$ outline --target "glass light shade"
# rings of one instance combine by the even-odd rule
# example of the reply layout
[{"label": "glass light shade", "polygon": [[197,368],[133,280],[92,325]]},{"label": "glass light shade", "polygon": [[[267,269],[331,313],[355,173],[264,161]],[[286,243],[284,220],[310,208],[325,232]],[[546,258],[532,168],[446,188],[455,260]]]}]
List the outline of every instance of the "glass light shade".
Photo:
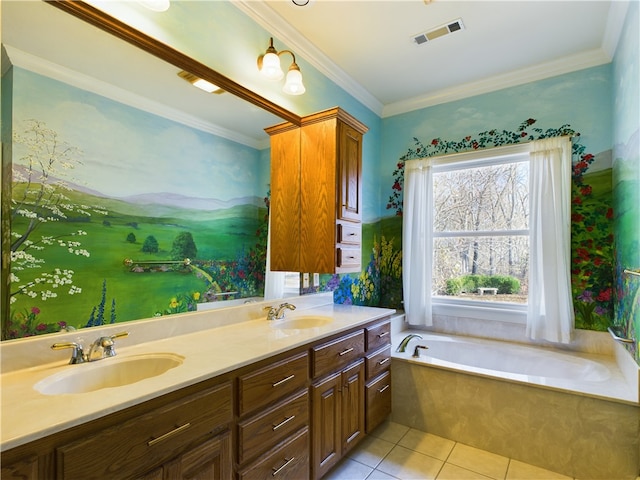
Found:
[{"label": "glass light shade", "polygon": [[302,80],[302,76],[300,70],[296,67],[292,66],[289,70],[287,74],[285,84],[283,88],[284,92],[290,95],[300,95],[304,94],[306,90],[303,84]]},{"label": "glass light shade", "polygon": [[267,78],[271,80],[279,80],[284,77],[284,73],[282,70],[280,63],[280,59],[278,55],[274,53],[266,53],[262,58],[262,66],[260,70],[260,73]]}]

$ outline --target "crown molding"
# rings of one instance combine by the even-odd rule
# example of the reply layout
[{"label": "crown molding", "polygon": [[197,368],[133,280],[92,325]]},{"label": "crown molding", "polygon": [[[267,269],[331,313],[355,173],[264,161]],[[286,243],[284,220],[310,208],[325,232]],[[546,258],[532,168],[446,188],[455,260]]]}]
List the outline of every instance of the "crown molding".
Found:
[{"label": "crown molding", "polygon": [[260,150],[269,147],[269,139],[260,141],[216,125],[144,97],[89,76],[61,66],[42,58],[5,44],[4,46],[10,59],[11,64],[23,69],[51,78],[138,109],[229,140]]},{"label": "crown molding", "polygon": [[484,79],[433,92],[426,95],[390,104],[384,106],[382,116],[384,118],[432,106],[462,99],[540,80],[608,63],[612,60],[601,48],[589,51],[533,66],[499,75],[488,77]]},{"label": "crown molding", "polygon": [[612,61],[628,7],[629,1],[612,1],[609,12],[603,40],[600,48],[514,71],[490,77],[477,81],[437,91],[402,101],[384,105],[372,95],[361,85],[348,75],[329,58],[312,44],[265,3],[246,0],[233,0],[233,4],[260,25],[293,49],[310,64],[374,112],[384,118],[440,104],[458,100],[568,73],[608,63]]}]

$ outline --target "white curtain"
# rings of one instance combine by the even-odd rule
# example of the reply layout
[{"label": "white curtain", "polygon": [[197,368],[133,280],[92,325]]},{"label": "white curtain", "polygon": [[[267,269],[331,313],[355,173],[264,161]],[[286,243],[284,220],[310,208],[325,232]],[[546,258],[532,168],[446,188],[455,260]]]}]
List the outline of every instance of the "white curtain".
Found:
[{"label": "white curtain", "polygon": [[285,287],[285,272],[275,271],[271,271],[270,264],[271,231],[271,215],[269,215],[268,235],[267,244],[265,278],[264,299],[267,300],[283,298]]},{"label": "white curtain", "polygon": [[569,137],[556,137],[532,142],[530,153],[530,272],[530,281],[528,298],[527,335],[533,339],[542,339],[554,342],[569,343],[574,327],[574,316],[571,292],[570,275],[570,200],[571,178],[571,143]]},{"label": "white curtain", "polygon": [[431,163],[431,159],[405,161],[404,178],[403,223],[403,289],[405,314],[407,322],[411,325],[432,325],[432,281],[431,277],[433,252],[433,197],[432,193],[433,183],[433,175]]}]

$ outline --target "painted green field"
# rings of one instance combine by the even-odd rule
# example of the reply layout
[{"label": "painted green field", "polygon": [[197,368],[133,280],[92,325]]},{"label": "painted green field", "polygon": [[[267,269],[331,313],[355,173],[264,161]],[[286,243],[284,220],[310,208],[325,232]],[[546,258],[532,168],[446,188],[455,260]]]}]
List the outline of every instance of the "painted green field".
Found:
[{"label": "painted green field", "polygon": [[[234,260],[254,246],[257,240],[255,232],[266,209],[244,204],[215,214],[184,210],[180,216],[163,218],[123,214],[110,209],[108,215],[92,215],[89,220],[51,222],[40,225],[30,239],[34,240],[43,235],[78,240],[83,248],[90,252],[90,256],[74,255],[57,246],[51,246],[37,253],[45,262],[41,269],[14,272],[20,279],[19,284],[24,284],[43,271],[74,270],[73,284],[83,289],[80,294],[68,295],[69,284],[56,288],[57,297],[46,300],[17,295],[11,311],[18,312],[30,311],[34,307],[39,308],[38,322],[49,324],[64,321],[73,326],[82,326],[88,321],[93,306],[101,302],[103,281],[106,280],[106,309],[105,318],[109,321],[112,298],[116,301],[116,321],[150,317],[168,307],[172,298],[178,295],[206,291],[209,281],[197,277],[189,270],[148,273],[133,273],[122,264],[125,258],[141,261],[154,261],[169,260],[174,239],[182,232],[191,232],[198,251],[197,260]],[[151,235],[157,239],[159,249],[157,253],[144,253],[141,249],[146,238]],[[94,204],[96,199],[75,192],[75,201]],[[25,220],[14,221],[13,231],[24,232]],[[65,236],[78,230],[86,231],[87,235],[72,237]],[[130,234],[135,235],[135,242],[126,241]],[[118,209],[125,210],[120,203]]]}]

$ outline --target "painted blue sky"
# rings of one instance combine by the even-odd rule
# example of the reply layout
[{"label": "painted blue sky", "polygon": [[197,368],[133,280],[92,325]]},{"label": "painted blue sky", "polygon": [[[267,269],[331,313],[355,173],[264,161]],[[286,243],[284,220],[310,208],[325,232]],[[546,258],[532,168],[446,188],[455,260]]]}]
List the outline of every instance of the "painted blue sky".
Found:
[{"label": "painted blue sky", "polygon": [[[268,187],[259,184],[259,151],[124,105],[106,98],[16,67],[14,75],[14,129],[18,129],[23,121],[33,119],[45,122],[47,127],[56,131],[61,139],[82,150],[82,165],[72,171],[77,183],[111,196],[118,197],[147,193],[170,192],[187,196],[225,200],[252,195],[262,196]],[[18,163],[21,155],[20,147],[16,145],[14,155]]]}]

